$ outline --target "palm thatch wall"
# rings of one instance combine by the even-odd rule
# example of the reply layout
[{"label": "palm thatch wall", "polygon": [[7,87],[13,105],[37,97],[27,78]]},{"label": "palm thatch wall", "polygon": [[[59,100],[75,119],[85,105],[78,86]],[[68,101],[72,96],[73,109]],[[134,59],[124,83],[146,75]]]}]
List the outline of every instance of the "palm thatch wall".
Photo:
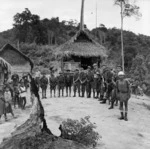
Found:
[{"label": "palm thatch wall", "polygon": [[81,30],[77,32],[75,36],[70,39],[70,40],[56,48],[56,56],[64,57],[68,57],[74,55],[72,56],[87,57],[107,57],[107,53],[105,47],[104,47],[92,39],[89,34],[85,31],[83,30]]},{"label": "palm thatch wall", "polygon": [[23,74],[21,73],[26,73],[31,72],[31,71],[33,68],[33,64],[31,60],[25,55],[21,52],[11,45],[10,44],[6,44],[0,51],[0,57],[1,57],[7,61],[12,67],[12,73],[17,73],[21,75]]}]

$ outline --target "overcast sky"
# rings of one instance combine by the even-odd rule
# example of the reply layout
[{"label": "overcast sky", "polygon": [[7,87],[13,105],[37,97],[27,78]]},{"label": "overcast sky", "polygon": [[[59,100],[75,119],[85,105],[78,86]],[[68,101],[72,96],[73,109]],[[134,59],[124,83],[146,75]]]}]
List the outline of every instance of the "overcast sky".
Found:
[{"label": "overcast sky", "polygon": [[[3,31],[12,28],[13,21],[13,17],[17,12],[21,13],[24,9],[24,8],[28,8],[32,12],[31,13],[39,15],[41,19],[45,18],[58,17],[62,20],[69,20],[71,19],[79,21],[80,19],[80,14],[81,0],[1,0],[0,3],[0,31]],[[97,10],[98,14],[97,19],[97,24],[105,24],[106,27],[109,28],[115,27],[120,28],[120,10],[118,6],[114,6],[114,0],[90,0],[85,0],[85,18],[84,18],[86,26],[90,29],[94,28],[96,25],[96,1],[97,1]],[[137,21],[134,17],[130,18],[125,18],[124,21],[124,29],[132,31],[138,34],[138,33],[148,35],[150,36],[150,0],[137,0],[137,5],[140,6],[140,12],[142,13],[142,17],[141,19]]]}]

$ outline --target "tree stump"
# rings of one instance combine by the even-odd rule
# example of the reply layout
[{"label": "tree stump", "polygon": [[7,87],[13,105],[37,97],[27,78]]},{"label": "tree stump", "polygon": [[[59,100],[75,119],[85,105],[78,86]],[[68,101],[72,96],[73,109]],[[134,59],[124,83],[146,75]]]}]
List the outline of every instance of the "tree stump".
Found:
[{"label": "tree stump", "polygon": [[37,87],[35,84],[34,79],[31,78],[31,90],[33,94],[34,98],[34,101],[31,113],[29,119],[27,119],[25,123],[24,123],[18,127],[16,129],[11,135],[9,138],[4,139],[0,146],[0,149],[88,149],[88,148],[76,142],[69,140],[62,139],[61,137],[57,137],[53,135],[49,129],[47,127],[46,121],[44,115],[44,109],[40,100]]}]

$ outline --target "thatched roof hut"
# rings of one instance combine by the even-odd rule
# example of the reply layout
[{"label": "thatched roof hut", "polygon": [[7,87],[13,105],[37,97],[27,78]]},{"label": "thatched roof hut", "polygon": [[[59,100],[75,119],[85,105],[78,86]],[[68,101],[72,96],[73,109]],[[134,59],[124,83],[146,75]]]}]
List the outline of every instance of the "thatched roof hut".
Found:
[{"label": "thatched roof hut", "polygon": [[[98,62],[99,64],[102,59],[102,58],[107,57],[107,53],[105,47],[101,45],[92,39],[88,32],[84,30],[84,14],[83,16],[84,10],[84,0],[82,0],[81,13],[80,29],[75,35],[75,36],[70,39],[70,40],[56,48],[56,52],[55,54],[63,59],[63,63],[66,58],[71,57],[75,62],[79,62],[80,64],[83,68],[87,68],[88,65],[92,65],[92,63]],[[61,67],[64,68],[64,67],[65,66]]]},{"label": "thatched roof hut", "polygon": [[56,48],[56,55],[59,56],[67,57],[72,55],[82,57],[107,57],[107,55],[105,47],[101,45],[92,39],[89,34],[85,31],[83,30],[81,30],[77,32],[75,36],[70,39],[70,40]]},{"label": "thatched roof hut", "polygon": [[31,72],[31,71],[33,68],[33,62],[29,59],[31,58],[29,58],[17,49],[10,44],[5,44],[7,45],[4,45],[0,51],[0,57],[1,57],[7,61],[12,67],[12,74],[15,73],[19,73],[17,74],[22,75],[23,73],[27,73]]}]

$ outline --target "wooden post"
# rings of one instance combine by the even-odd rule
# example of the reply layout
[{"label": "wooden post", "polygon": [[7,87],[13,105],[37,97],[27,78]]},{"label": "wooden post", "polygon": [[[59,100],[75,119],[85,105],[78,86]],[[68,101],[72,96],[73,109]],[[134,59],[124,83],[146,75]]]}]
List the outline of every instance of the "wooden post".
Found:
[{"label": "wooden post", "polygon": [[82,0],[81,8],[81,12],[80,25],[80,30],[84,30],[84,0]]},{"label": "wooden post", "polygon": [[122,65],[122,69],[124,72],[124,51],[123,38],[123,1],[121,1],[121,53]]}]

